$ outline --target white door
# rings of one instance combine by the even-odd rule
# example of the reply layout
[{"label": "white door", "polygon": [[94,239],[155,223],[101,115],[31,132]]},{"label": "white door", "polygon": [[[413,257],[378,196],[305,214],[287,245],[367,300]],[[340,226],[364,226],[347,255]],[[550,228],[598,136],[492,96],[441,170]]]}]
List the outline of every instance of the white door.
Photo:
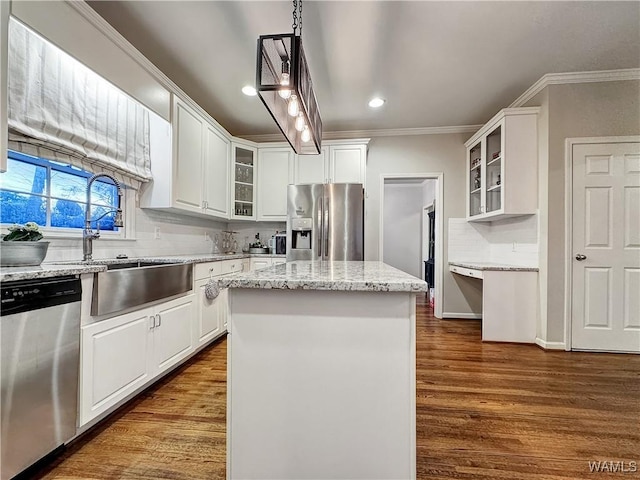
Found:
[{"label": "white door", "polygon": [[80,390],[80,426],[85,424],[119,402],[149,380],[148,358],[150,350],[150,329],[153,325],[150,319],[151,309],[144,309],[139,311],[126,314],[90,324],[82,328],[81,338],[82,348]]},{"label": "white door", "polygon": [[286,221],[287,209],[287,186],[293,182],[293,151],[288,148],[279,149],[271,148],[258,149],[258,161],[260,166],[258,171],[257,190],[258,197],[257,201],[258,215],[258,221]]},{"label": "white door", "polygon": [[573,146],[573,212],[572,323],[572,348],[607,351],[640,352],[640,143],[612,143],[608,144],[579,144]]},{"label": "white door", "polygon": [[351,145],[330,146],[330,183],[365,183],[366,146],[361,145],[351,146]]},{"label": "white door", "polygon": [[328,147],[323,147],[319,155],[296,155],[295,160],[295,184],[327,183],[328,179]]},{"label": "white door", "polygon": [[156,321],[153,333],[153,344],[154,356],[153,375],[158,374],[176,364],[193,350],[193,340],[192,329],[194,312],[194,295],[189,295],[156,307],[155,313]]},{"label": "white door", "polygon": [[175,185],[175,203],[184,209],[200,212],[202,208],[203,173],[202,169],[203,157],[203,133],[204,121],[192,110],[177,100],[174,106],[174,123],[175,161],[174,165]]},{"label": "white door", "polygon": [[195,291],[196,289],[197,312],[196,333],[196,337],[194,341],[194,345],[201,345],[220,335],[222,326],[222,318],[223,312],[221,306],[221,300],[220,296],[212,300],[208,299],[205,292],[209,279],[204,279],[196,282]]},{"label": "white door", "polygon": [[206,213],[223,218],[229,218],[229,207],[230,199],[229,190],[230,180],[229,175],[230,153],[230,142],[226,139],[212,126],[207,124],[205,130],[205,137],[206,141],[204,163],[205,187],[204,196]]}]

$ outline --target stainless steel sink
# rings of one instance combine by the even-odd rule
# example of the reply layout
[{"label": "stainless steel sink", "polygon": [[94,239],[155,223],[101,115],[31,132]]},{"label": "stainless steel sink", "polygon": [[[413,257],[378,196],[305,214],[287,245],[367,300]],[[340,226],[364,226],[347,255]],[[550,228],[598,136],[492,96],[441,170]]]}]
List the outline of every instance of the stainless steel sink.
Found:
[{"label": "stainless steel sink", "polygon": [[113,313],[154,301],[187,292],[193,288],[193,265],[181,263],[166,264],[140,261],[126,263],[106,264],[108,271],[95,273],[94,276],[91,311],[91,316],[98,316]]}]

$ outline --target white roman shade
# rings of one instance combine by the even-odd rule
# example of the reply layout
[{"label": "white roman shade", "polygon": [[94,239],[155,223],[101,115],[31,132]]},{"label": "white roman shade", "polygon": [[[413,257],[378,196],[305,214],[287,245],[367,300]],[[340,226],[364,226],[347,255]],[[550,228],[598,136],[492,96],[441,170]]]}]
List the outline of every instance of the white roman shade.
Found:
[{"label": "white roman shade", "polygon": [[9,29],[8,97],[9,148],[27,154],[71,164],[88,171],[110,173],[127,185],[138,188],[141,183],[151,180],[149,136],[149,113],[146,108],[76,60],[17,21],[11,18]]}]

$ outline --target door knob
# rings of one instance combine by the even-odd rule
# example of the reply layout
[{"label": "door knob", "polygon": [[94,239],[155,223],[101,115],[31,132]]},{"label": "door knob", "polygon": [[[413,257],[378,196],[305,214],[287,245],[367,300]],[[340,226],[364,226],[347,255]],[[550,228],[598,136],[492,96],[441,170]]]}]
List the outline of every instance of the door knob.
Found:
[{"label": "door knob", "polygon": [[575,260],[581,261],[585,260],[587,257],[585,255],[581,254],[576,254],[575,258],[577,259]]}]

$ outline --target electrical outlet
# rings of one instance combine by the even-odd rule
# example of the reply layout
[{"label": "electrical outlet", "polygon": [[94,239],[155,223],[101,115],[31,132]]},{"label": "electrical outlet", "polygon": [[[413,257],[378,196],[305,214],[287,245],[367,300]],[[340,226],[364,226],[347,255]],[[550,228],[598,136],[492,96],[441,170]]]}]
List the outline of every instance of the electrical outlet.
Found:
[{"label": "electrical outlet", "polygon": [[512,247],[512,252],[516,252],[516,242],[513,242]]},{"label": "electrical outlet", "polygon": [[160,239],[160,229],[159,227],[155,227],[154,230],[154,239]]}]

